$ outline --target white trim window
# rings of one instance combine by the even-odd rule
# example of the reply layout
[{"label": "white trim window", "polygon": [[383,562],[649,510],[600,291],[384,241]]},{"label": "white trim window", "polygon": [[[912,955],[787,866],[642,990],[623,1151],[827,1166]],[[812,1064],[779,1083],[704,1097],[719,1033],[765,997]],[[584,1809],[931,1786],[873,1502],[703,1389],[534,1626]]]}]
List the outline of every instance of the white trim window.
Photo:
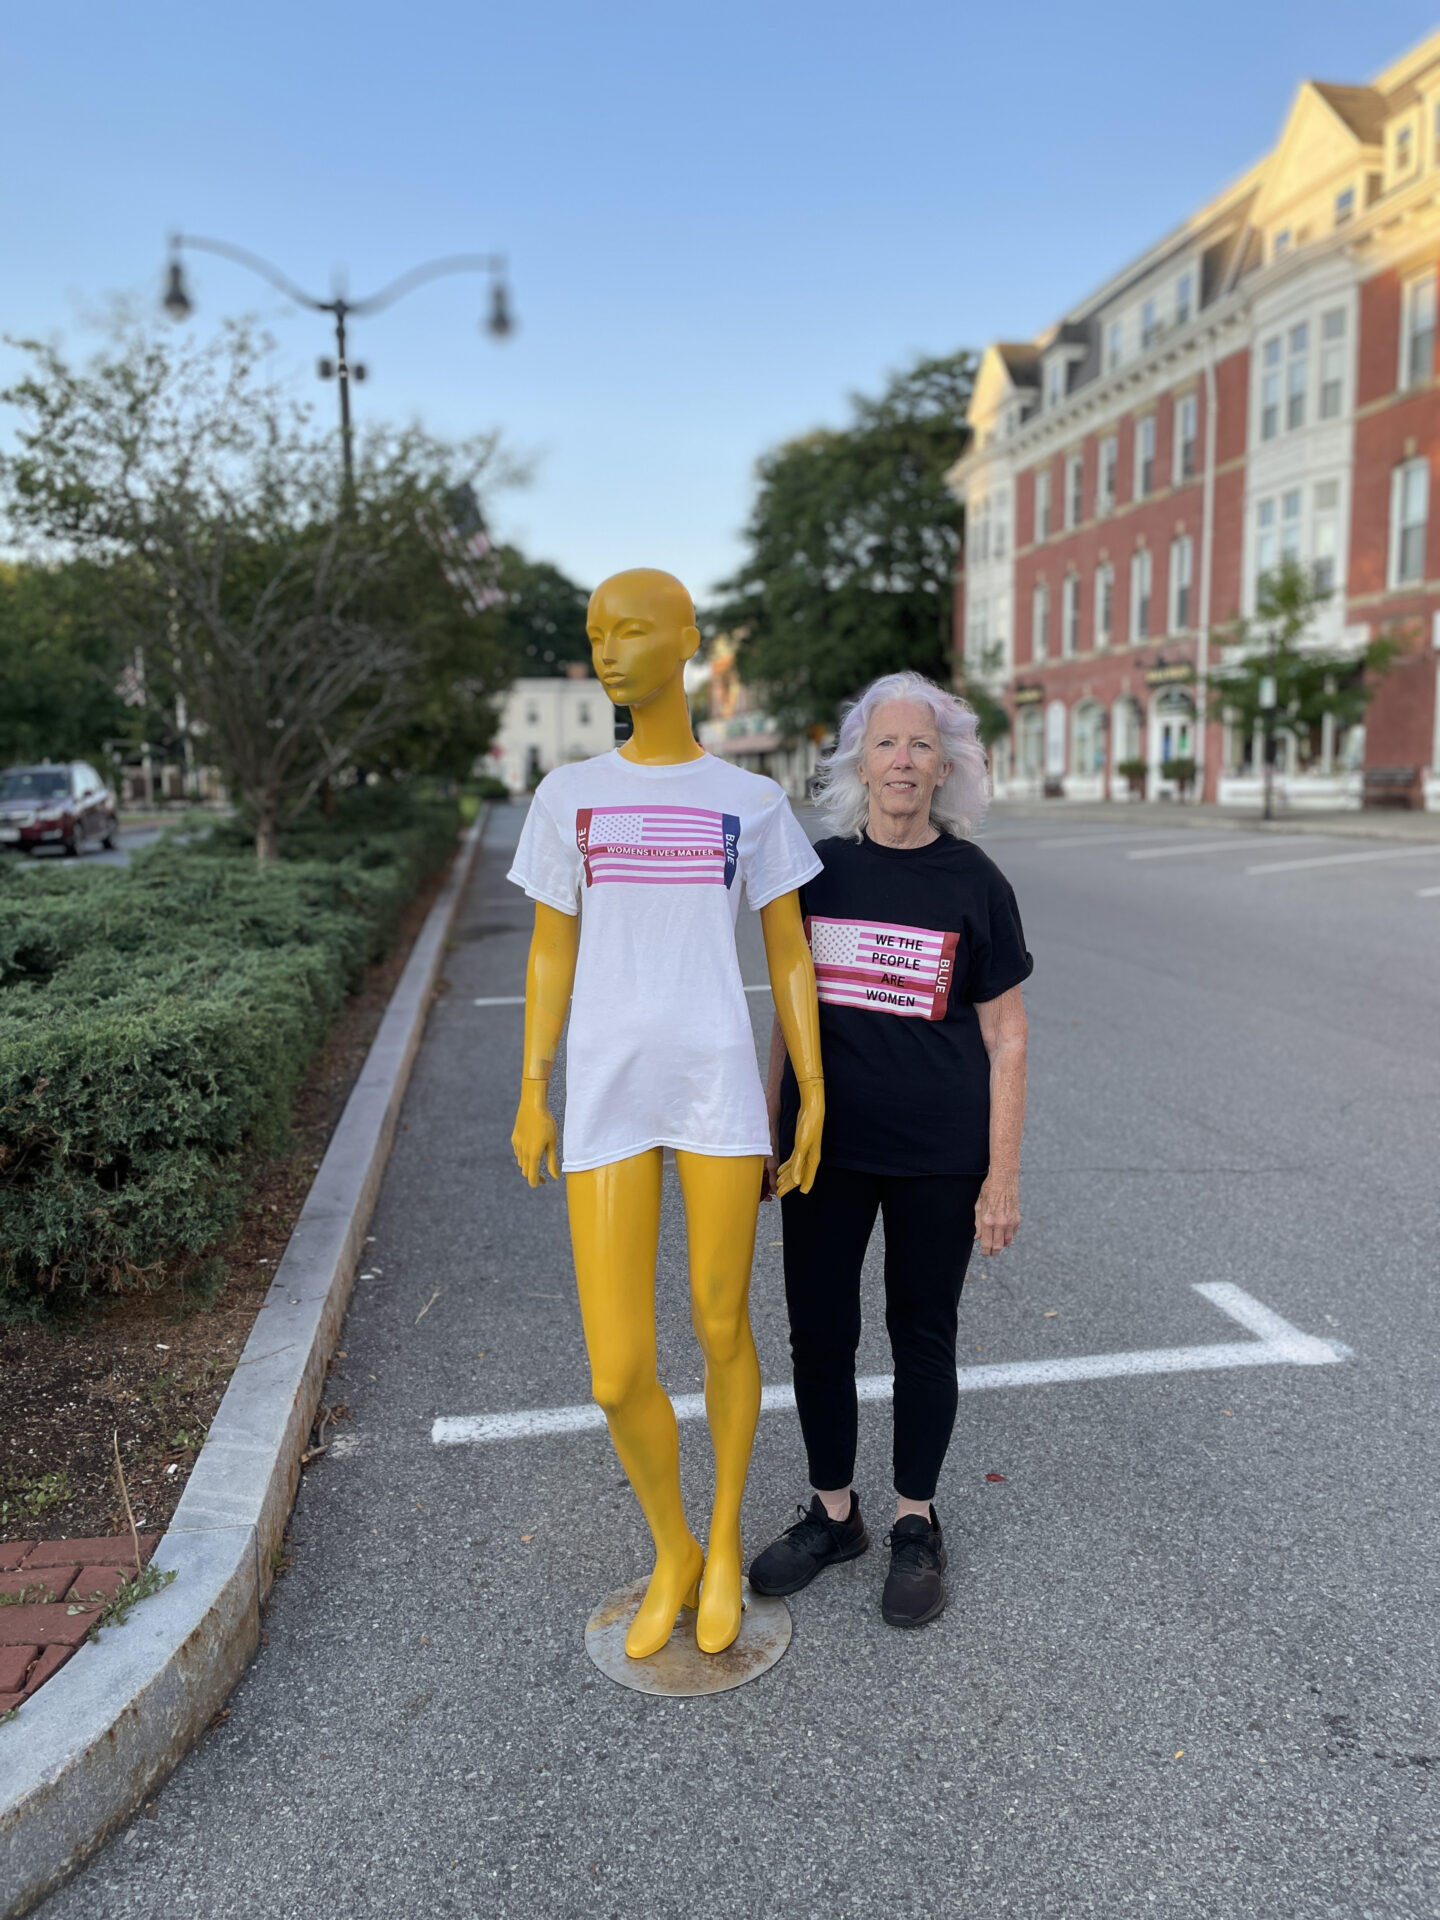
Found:
[{"label": "white trim window", "polygon": [[1169,583],[1170,612],[1169,627],[1171,632],[1179,633],[1188,632],[1192,626],[1193,578],[1193,542],[1189,535],[1180,535],[1172,542],[1170,552]]},{"label": "white trim window", "polygon": [[1105,649],[1111,645],[1113,633],[1114,593],[1114,567],[1108,560],[1097,565],[1094,578],[1095,642],[1096,649]]},{"label": "white trim window", "polygon": [[1342,307],[1323,313],[1321,320],[1320,388],[1318,410],[1320,420],[1338,419],[1343,411],[1344,395],[1346,314]]},{"label": "white trim window", "polygon": [[1312,576],[1316,590],[1321,593],[1330,594],[1336,586],[1339,546],[1339,480],[1333,478],[1315,483],[1313,490],[1311,549]]},{"label": "white trim window", "polygon": [[1083,492],[1083,456],[1079,451],[1067,456],[1065,475],[1064,525],[1068,529],[1072,529],[1079,525],[1082,518]]},{"label": "white trim window", "polygon": [[990,559],[991,502],[987,496],[974,500],[969,512],[967,528],[967,540],[968,558],[972,564],[984,564]]},{"label": "white trim window", "polygon": [[1354,217],[1356,197],[1354,185],[1342,189],[1335,194],[1333,216],[1334,224],[1337,228],[1348,223]]},{"label": "white trim window", "polygon": [[1157,299],[1150,297],[1143,302],[1141,312],[1141,341],[1142,349],[1148,349],[1158,338],[1160,330],[1158,319]]},{"label": "white trim window", "polygon": [[1148,496],[1154,490],[1155,476],[1155,416],[1151,412],[1136,422],[1134,448],[1133,497],[1138,500]]},{"label": "white trim window", "polygon": [[1280,531],[1279,546],[1281,564],[1298,563],[1301,557],[1302,531],[1302,491],[1299,487],[1285,490],[1281,497]]},{"label": "white trim window", "polygon": [[1047,407],[1057,407],[1066,397],[1066,385],[1067,363],[1063,358],[1051,362],[1047,370],[1047,384],[1046,399]]},{"label": "white trim window", "polygon": [[1272,497],[1259,500],[1256,504],[1255,531],[1255,577],[1257,593],[1262,580],[1276,569],[1279,556],[1278,531],[1276,520],[1276,500]]},{"label": "white trim window", "polygon": [[1099,444],[1097,486],[1097,515],[1106,515],[1114,511],[1116,504],[1118,465],[1118,437],[1112,433],[1102,438]]},{"label": "white trim window", "polygon": [[1391,496],[1390,585],[1396,587],[1420,582],[1425,578],[1426,532],[1428,515],[1429,467],[1425,456],[1404,462],[1393,470]]},{"label": "white trim window", "polygon": [[1180,485],[1194,477],[1197,463],[1197,428],[1198,410],[1196,393],[1192,392],[1181,397],[1175,404],[1174,417],[1174,484]]},{"label": "white trim window", "polygon": [[1118,318],[1110,322],[1106,331],[1106,372],[1114,371],[1120,366],[1123,356],[1123,342],[1122,323]]},{"label": "white trim window", "polygon": [[1036,470],[1034,485],[1034,538],[1037,543],[1047,538],[1051,530],[1051,471],[1048,465]]},{"label": "white trim window", "polygon": [[992,518],[990,533],[990,556],[997,560],[1006,557],[1009,545],[1010,491],[1007,485],[999,487],[990,498],[990,511]]},{"label": "white trim window", "polygon": [[984,598],[978,596],[968,608],[966,647],[967,663],[977,668],[982,665],[989,642],[989,602]]},{"label": "white trim window", "polygon": [[1048,651],[1049,607],[1049,588],[1042,580],[1035,585],[1032,598],[1032,659],[1038,662],[1046,659]]},{"label": "white trim window", "polygon": [[1280,409],[1282,342],[1278,335],[1264,343],[1261,356],[1262,371],[1260,417],[1260,438],[1268,441],[1277,435],[1280,425]]},{"label": "white trim window", "polygon": [[1175,324],[1182,327],[1188,323],[1192,315],[1194,278],[1192,271],[1188,270],[1181,274],[1176,284],[1175,307]]},{"label": "white trim window", "polygon": [[1136,548],[1131,561],[1130,600],[1130,636],[1132,643],[1144,642],[1149,633],[1153,570],[1152,554],[1148,548]]},{"label": "white trim window", "polygon": [[1392,149],[1392,176],[1398,180],[1412,171],[1415,160],[1415,145],[1413,127],[1407,123],[1395,128]]},{"label": "white trim window", "polygon": [[1407,282],[1403,290],[1399,386],[1407,388],[1428,382],[1434,369],[1436,327],[1436,273],[1433,265],[1426,273]]},{"label": "white trim window", "polygon": [[1062,608],[1061,651],[1064,658],[1072,657],[1078,649],[1080,588],[1078,575],[1072,571],[1065,576],[1062,587]]},{"label": "white trim window", "polygon": [[1286,387],[1286,428],[1293,431],[1305,425],[1309,362],[1309,325],[1305,321],[1294,325],[1289,329]]}]

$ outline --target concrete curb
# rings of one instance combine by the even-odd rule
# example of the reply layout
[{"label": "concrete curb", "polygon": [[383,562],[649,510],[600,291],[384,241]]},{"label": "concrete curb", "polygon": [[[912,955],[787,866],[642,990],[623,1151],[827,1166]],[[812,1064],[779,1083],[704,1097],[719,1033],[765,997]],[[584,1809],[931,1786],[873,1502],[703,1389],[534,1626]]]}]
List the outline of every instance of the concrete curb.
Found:
[{"label": "concrete curb", "polygon": [[1056,826],[1101,825],[1132,833],[1171,828],[1258,834],[1396,840],[1423,844],[1440,841],[1440,813],[1375,810],[1281,812],[1269,823],[1254,812],[1218,808],[1212,803],[1129,802],[1125,803],[1055,801],[993,801],[987,817],[988,825],[1011,821],[1043,821]]},{"label": "concrete curb", "polygon": [[240,1679],[259,1643],[260,1613],[300,1475],[300,1458],[312,1426],[454,919],[484,830],[485,811],[463,839],[451,874],[425,921],[329,1146],[168,1531],[152,1556],[155,1567],[177,1573],[172,1584],[136,1608],[127,1623],[86,1644],[0,1734],[0,1913],[14,1920],[84,1861],[172,1770]]}]

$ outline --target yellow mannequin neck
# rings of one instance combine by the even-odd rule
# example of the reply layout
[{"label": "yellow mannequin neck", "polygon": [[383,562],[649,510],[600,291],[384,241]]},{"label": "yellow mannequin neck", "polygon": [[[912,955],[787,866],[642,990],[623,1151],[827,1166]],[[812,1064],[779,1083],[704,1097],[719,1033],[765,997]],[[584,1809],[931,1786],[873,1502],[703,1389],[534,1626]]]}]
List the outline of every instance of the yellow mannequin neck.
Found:
[{"label": "yellow mannequin neck", "polygon": [[632,738],[619,749],[621,757],[641,765],[660,766],[680,764],[704,756],[704,749],[695,741],[684,691],[682,664],[673,676],[644,701],[630,707],[634,730]]}]

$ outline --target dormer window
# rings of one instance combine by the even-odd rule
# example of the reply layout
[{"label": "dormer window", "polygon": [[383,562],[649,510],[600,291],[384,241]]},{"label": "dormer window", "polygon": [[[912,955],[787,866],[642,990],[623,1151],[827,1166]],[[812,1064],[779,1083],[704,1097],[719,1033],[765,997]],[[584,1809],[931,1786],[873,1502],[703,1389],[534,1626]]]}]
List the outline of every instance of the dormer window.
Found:
[{"label": "dormer window", "polygon": [[1346,224],[1353,218],[1355,210],[1355,188],[1350,186],[1337,193],[1334,204],[1334,223],[1336,227]]},{"label": "dormer window", "polygon": [[1065,360],[1051,361],[1047,371],[1047,404],[1052,407],[1058,405],[1065,396],[1067,366]]},{"label": "dormer window", "polygon": [[1412,129],[1408,125],[1398,128],[1394,137],[1393,160],[1394,170],[1397,175],[1410,173],[1414,160],[1414,142]]}]

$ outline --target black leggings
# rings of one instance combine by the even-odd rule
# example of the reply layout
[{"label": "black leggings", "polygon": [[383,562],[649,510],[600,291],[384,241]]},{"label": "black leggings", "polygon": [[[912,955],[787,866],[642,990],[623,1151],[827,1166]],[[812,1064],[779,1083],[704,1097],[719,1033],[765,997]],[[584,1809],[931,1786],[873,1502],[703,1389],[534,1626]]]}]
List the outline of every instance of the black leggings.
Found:
[{"label": "black leggings", "polygon": [[884,1215],[886,1320],[894,1362],[894,1486],[901,1498],[932,1500],[952,1432],[957,1404],[956,1351],[958,1304],[974,1238],[974,1212],[983,1176],[891,1176],[841,1169],[823,1160],[809,1195],[792,1192],[783,1198],[784,1264],[796,1397],[814,1488],[841,1489],[853,1480],[857,1440],[855,1360],[861,1328],[860,1273],[878,1210]]}]

